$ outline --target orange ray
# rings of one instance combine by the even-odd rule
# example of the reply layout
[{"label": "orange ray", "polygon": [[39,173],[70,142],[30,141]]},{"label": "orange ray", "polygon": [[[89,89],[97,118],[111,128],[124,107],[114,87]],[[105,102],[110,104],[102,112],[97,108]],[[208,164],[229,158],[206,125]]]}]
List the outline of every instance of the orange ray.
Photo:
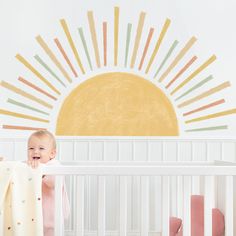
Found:
[{"label": "orange ray", "polygon": [[223,99],[216,101],[212,103],[202,106],[198,108],[185,113],[182,115],[185,116],[190,115],[197,112],[202,111],[215,106],[218,105],[219,105],[225,102],[225,100]]},{"label": "orange ray", "polygon": [[167,85],[166,88],[167,89],[183,74],[193,63],[197,58],[197,56],[194,56],[177,74]]},{"label": "orange ray", "polygon": [[107,22],[103,22],[103,40],[104,54],[104,66],[108,65],[107,64]]},{"label": "orange ray", "polygon": [[78,76],[72,64],[67,55],[60,42],[56,37],[54,40],[54,41],[56,44],[59,50],[63,56],[69,66],[75,77],[79,77]]},{"label": "orange ray", "polygon": [[41,93],[49,97],[54,100],[57,100],[57,98],[48,93],[40,88],[36,86],[28,81],[21,77],[19,77],[18,80],[32,88]]},{"label": "orange ray", "polygon": [[139,68],[137,69],[141,70],[143,65],[144,60],[146,56],[146,54],[148,50],[152,36],[153,36],[154,28],[150,28],[150,29],[147,39],[144,49],[141,60],[139,66]]}]

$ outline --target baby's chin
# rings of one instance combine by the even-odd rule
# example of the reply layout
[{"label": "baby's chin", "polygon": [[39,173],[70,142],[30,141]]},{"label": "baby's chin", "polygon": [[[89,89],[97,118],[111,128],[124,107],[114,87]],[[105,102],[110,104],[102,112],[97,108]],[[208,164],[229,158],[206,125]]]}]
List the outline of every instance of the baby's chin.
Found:
[{"label": "baby's chin", "polygon": [[41,159],[43,158],[39,159],[40,163],[44,164],[50,161],[50,159]]}]

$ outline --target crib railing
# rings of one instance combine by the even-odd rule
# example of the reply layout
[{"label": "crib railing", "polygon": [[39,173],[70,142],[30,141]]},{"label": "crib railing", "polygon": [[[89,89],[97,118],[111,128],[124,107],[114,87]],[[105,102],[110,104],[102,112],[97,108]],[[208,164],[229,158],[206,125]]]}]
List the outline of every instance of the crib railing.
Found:
[{"label": "crib railing", "polygon": [[[96,235],[100,236],[111,235],[118,235],[122,236],[135,235],[147,236],[150,235],[156,235],[169,236],[169,225],[170,211],[173,207],[172,200],[176,198],[175,211],[178,217],[181,217],[183,221],[183,236],[191,236],[191,211],[190,198],[193,193],[199,193],[204,195],[204,235],[208,236],[212,234],[212,208],[218,206],[223,211],[225,219],[225,236],[234,236],[234,225],[234,177],[236,174],[236,167],[234,163],[218,162],[214,163],[198,162],[103,162],[84,162],[70,163],[60,166],[46,166],[43,170],[44,174],[53,175],[57,175],[56,188],[56,210],[55,235],[59,236],[64,235],[74,235],[78,236],[89,235]],[[75,176],[76,180],[76,184],[73,202],[73,213],[74,229],[69,232],[65,233],[63,226],[63,221],[61,205],[62,200],[58,192],[63,181],[62,176]],[[112,176],[118,177],[119,191],[119,218],[118,227],[115,232],[108,232],[106,228],[106,179]],[[128,220],[128,178],[131,176],[140,176],[140,226],[138,232],[128,232],[127,224]],[[85,227],[85,218],[86,179],[92,176],[97,176],[97,209],[93,211],[97,216],[97,228],[90,233]],[[156,232],[150,231],[149,222],[150,216],[149,211],[152,206],[150,206],[150,178],[158,175],[161,179],[160,191],[162,196],[157,200],[162,208],[161,219],[156,219],[161,221],[161,232]]]}]

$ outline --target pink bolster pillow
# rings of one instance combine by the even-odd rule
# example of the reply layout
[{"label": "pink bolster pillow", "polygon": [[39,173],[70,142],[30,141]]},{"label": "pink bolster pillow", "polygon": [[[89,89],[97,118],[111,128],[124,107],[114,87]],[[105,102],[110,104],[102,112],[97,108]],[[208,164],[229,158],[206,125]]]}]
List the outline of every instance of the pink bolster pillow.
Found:
[{"label": "pink bolster pillow", "polygon": [[[192,195],[191,198],[191,236],[204,236],[204,196],[198,195]],[[220,210],[215,208],[213,209],[212,210],[212,223],[213,229],[212,236],[222,236],[224,233],[225,224],[224,223],[224,217]]]},{"label": "pink bolster pillow", "polygon": [[176,217],[170,217],[169,222],[169,226],[170,236],[176,236],[176,235],[178,232],[182,224],[182,220]]}]

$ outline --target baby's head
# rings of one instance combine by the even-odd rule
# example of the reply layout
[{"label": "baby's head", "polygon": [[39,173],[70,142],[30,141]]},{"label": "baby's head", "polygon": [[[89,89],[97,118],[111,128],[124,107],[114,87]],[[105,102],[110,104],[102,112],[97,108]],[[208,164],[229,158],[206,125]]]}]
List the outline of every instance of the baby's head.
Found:
[{"label": "baby's head", "polygon": [[52,159],[55,158],[56,152],[56,142],[55,138],[51,132],[44,130],[40,130],[38,131],[37,131],[32,134],[31,135],[28,140],[28,160],[38,159],[41,163],[46,163]]}]

